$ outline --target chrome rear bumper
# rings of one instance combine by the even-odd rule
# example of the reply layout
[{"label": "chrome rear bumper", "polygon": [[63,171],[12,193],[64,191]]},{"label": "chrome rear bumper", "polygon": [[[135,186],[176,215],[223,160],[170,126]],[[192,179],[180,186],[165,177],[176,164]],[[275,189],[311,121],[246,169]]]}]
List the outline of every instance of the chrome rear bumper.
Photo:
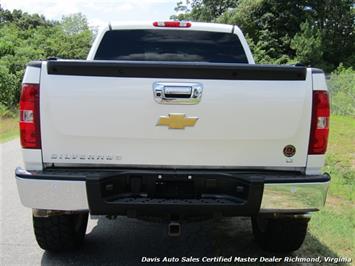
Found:
[{"label": "chrome rear bumper", "polygon": [[[325,204],[330,178],[328,174],[309,176],[293,176],[286,173],[274,174],[268,173],[248,174],[217,172],[194,172],[190,174],[181,173],[182,177],[191,176],[195,183],[201,186],[194,189],[203,189],[208,180],[215,180],[218,191],[207,200],[202,199],[184,200],[158,200],[154,198],[139,198],[130,196],[127,191],[111,202],[112,194],[105,198],[102,191],[108,184],[112,187],[121,187],[129,181],[131,177],[137,177],[137,171],[131,170],[111,173],[105,172],[95,173],[89,170],[81,171],[71,169],[54,171],[28,171],[18,168],[16,172],[16,180],[21,201],[24,206],[37,209],[75,211],[86,210],[94,214],[112,214],[125,215],[128,210],[145,211],[155,210],[158,214],[176,209],[183,212],[189,211],[193,214],[202,211],[209,213],[224,213],[228,216],[247,216],[254,215],[260,212],[265,213],[306,213],[319,210]],[[238,198],[233,189],[235,184],[247,184],[249,191],[243,198]],[[144,180],[154,185],[156,180],[160,180],[156,172],[145,170],[143,174],[148,175]],[[173,174],[170,178],[177,178]],[[201,197],[208,195],[202,193]],[[236,179],[240,183],[235,183]],[[118,181],[123,183],[114,183]]]},{"label": "chrome rear bumper", "polygon": [[316,211],[323,207],[325,203],[328,189],[329,185],[329,181],[325,182],[307,183],[270,183],[264,184],[264,188],[260,211],[261,212],[305,212]]}]

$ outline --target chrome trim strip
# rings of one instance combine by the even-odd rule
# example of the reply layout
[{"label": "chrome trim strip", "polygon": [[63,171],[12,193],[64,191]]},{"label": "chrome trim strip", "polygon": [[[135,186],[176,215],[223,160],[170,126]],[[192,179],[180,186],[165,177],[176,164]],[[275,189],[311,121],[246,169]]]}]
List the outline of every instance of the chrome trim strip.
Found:
[{"label": "chrome trim strip", "polygon": [[260,212],[301,212],[316,211],[323,207],[325,203],[326,198],[329,185],[329,182],[319,182],[317,183],[270,183],[264,184],[264,191],[261,205]]}]

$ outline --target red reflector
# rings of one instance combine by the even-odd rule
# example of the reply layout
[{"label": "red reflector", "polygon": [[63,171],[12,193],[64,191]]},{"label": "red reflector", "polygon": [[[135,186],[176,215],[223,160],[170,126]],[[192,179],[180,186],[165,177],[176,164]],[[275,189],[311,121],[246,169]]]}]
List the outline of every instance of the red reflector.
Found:
[{"label": "red reflector", "polygon": [[158,27],[175,27],[186,28],[191,27],[191,23],[190,22],[178,21],[169,21],[159,22],[155,21],[157,22],[153,22],[153,26]]},{"label": "red reflector", "polygon": [[323,154],[326,152],[328,140],[329,128],[330,107],[329,100],[329,96],[327,91],[313,91],[312,116],[310,137],[309,150],[308,154]]},{"label": "red reflector", "polygon": [[40,121],[39,106],[40,93],[39,88],[39,84],[23,84],[22,87],[20,99],[20,119],[19,123],[20,131],[21,144],[23,148],[40,149],[41,147]]}]

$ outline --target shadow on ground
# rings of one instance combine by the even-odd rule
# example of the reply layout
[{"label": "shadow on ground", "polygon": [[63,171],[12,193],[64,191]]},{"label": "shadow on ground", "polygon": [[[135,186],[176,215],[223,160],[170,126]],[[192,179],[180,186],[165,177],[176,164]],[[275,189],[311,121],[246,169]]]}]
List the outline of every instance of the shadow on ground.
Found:
[{"label": "shadow on ground", "polygon": [[[62,264],[93,265],[135,265],[140,263],[143,257],[148,257],[152,258],[175,257],[179,258],[192,256],[200,259],[205,256],[210,257],[218,256],[249,257],[271,257],[276,254],[267,253],[261,250],[253,241],[250,218],[226,218],[218,220],[212,220],[183,224],[182,236],[178,238],[169,238],[167,235],[167,226],[163,224],[126,218],[118,218],[115,220],[109,220],[104,217],[93,217],[98,219],[98,223],[86,237],[85,245],[79,251],[70,253],[55,254],[44,252],[42,259],[42,265]],[[322,256],[339,257],[311,235],[309,233],[305,242],[301,249],[287,256],[313,257]],[[202,265],[202,263],[195,263],[192,265]],[[277,254],[275,255],[280,257],[283,255]],[[154,265],[153,262],[148,265]],[[267,265],[273,265],[273,263]]]}]

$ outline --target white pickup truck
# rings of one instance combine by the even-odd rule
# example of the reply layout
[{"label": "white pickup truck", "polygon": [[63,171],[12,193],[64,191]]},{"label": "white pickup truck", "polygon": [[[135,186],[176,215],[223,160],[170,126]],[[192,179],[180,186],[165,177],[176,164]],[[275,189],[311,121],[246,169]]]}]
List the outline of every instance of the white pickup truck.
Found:
[{"label": "white pickup truck", "polygon": [[298,249],[304,240],[310,215],[324,205],[330,179],[329,175],[321,172],[327,145],[329,117],[329,101],[324,73],[318,69],[287,65],[256,65],[243,35],[238,26],[189,22],[167,21],[144,23],[125,23],[108,26],[100,31],[86,60],[61,60],[33,61],[28,64],[24,75],[20,103],[20,122],[21,140],[25,169],[16,168],[16,179],[22,205],[33,209],[34,232],[38,243],[44,250],[57,251],[76,248],[81,245],[85,236],[88,214],[114,217],[120,215],[136,218],[156,217],[168,221],[168,233],[174,237],[180,234],[182,222],[195,217],[247,216],[252,218],[252,226],[256,241],[266,250],[287,252]]}]

